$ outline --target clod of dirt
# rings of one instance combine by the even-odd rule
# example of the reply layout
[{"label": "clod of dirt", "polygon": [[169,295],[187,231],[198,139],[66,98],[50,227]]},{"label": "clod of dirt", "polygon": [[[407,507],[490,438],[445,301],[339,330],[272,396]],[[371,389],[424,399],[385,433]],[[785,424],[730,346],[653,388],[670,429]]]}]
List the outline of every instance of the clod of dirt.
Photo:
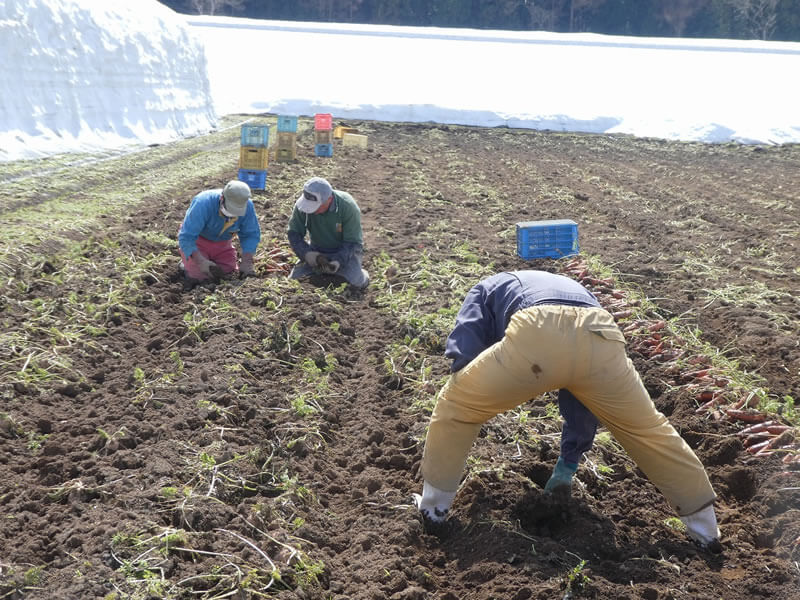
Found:
[{"label": "clod of dirt", "polygon": [[570,491],[567,486],[563,486],[550,493],[545,493],[535,490],[527,493],[518,504],[514,512],[519,521],[522,528],[537,535],[550,535],[567,524],[570,519]]}]

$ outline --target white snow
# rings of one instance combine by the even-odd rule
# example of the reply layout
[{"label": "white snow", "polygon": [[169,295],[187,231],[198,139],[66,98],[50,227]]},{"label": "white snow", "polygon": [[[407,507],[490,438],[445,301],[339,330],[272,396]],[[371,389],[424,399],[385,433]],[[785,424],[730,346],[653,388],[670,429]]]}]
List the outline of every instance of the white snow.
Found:
[{"label": "white snow", "polygon": [[800,143],[800,43],[699,39],[636,38],[615,36],[286,22],[179,15],[154,0],[132,0],[123,6],[101,0],[5,0],[0,5],[0,52],[4,67],[0,75],[0,160],[163,142],[208,131],[216,125],[217,115],[270,113],[306,116],[328,111],[337,119],[426,122],[625,134],[691,142]]},{"label": "white snow", "polygon": [[102,0],[0,0],[0,161],[39,157],[62,152],[95,150],[164,142],[207,131],[216,125],[216,119],[203,46],[181,16],[155,0],[134,0],[119,3]]}]

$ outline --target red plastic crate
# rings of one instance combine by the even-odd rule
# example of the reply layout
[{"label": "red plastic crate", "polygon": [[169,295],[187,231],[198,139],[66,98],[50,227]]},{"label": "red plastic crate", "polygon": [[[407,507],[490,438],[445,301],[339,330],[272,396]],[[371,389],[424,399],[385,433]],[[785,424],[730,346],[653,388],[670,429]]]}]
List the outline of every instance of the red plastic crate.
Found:
[{"label": "red plastic crate", "polygon": [[332,129],[332,115],[328,113],[316,113],[314,119],[314,126],[315,130],[328,130]]}]

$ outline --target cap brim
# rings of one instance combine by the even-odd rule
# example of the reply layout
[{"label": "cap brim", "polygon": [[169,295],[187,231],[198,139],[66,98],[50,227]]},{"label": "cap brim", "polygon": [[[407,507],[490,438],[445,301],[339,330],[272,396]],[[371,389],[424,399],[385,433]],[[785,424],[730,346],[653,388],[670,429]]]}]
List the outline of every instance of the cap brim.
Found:
[{"label": "cap brim", "polygon": [[298,199],[296,203],[297,208],[302,212],[310,214],[316,212],[322,204],[319,202],[309,200],[302,194]]},{"label": "cap brim", "polygon": [[232,217],[241,217],[245,215],[247,210],[247,203],[241,209],[232,206],[226,202],[223,207],[223,213]]}]

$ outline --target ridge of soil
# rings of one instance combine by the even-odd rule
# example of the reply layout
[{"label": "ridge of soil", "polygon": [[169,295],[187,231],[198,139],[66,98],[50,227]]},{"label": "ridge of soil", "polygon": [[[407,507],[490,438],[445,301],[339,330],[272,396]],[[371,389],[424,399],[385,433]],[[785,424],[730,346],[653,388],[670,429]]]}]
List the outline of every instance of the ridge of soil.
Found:
[{"label": "ridge of soil", "polygon": [[[91,189],[68,184],[67,196],[110,186],[126,192],[168,165],[187,176],[163,185],[141,185],[140,203],[107,214],[85,239],[82,256],[63,255],[61,246],[32,245],[2,265],[6,286],[0,310],[4,330],[59,352],[50,368],[65,375],[50,380],[22,381],[26,352],[10,343],[2,351],[0,443],[0,598],[257,598],[438,600],[579,598],[740,600],[800,598],[800,471],[777,454],[754,458],[736,434],[744,425],[697,409],[695,393],[669,365],[631,347],[630,354],[656,404],[705,463],[717,494],[723,554],[707,554],[665,523],[673,515],[656,489],[613,444],[597,444],[579,469],[571,500],[555,503],[540,493],[558,455],[558,429],[547,396],[531,400],[520,414],[491,421],[484,426],[446,528],[426,531],[410,501],[421,486],[418,472],[429,410],[449,365],[442,355],[444,330],[434,316],[461,303],[460,292],[483,272],[532,268],[563,272],[569,259],[524,261],[516,255],[515,222],[569,218],[578,223],[582,257],[594,257],[616,271],[616,287],[648,298],[653,318],[676,319],[712,349],[734,360],[775,398],[800,398],[800,268],[800,147],[691,144],[625,137],[419,124],[347,122],[369,136],[369,149],[335,146],[333,158],[315,158],[309,120],[302,118],[297,162],[270,164],[266,190],[253,193],[263,233],[255,277],[187,289],[179,275],[177,245],[138,282],[140,293],[106,313],[99,338],[65,343],[52,331],[68,331],[68,299],[81,297],[87,310],[112,292],[98,287],[98,278],[124,288],[126,269],[117,260],[165,252],[157,237],[172,239],[193,194],[236,177],[237,130],[160,148],[101,167],[64,168]],[[292,204],[305,179],[318,174],[354,196],[363,212],[365,262],[374,282],[363,294],[318,281],[292,284],[266,266],[288,256],[285,230]],[[410,289],[417,293],[415,315],[391,308]],[[7,191],[0,198],[0,214],[11,220],[20,202]],[[188,163],[210,148],[224,159],[188,169]],[[386,369],[402,353],[419,370]],[[446,275],[427,267],[448,260],[456,266]],[[53,275],[77,268],[78,274],[54,286]],[[34,187],[59,186],[33,174]]]}]

